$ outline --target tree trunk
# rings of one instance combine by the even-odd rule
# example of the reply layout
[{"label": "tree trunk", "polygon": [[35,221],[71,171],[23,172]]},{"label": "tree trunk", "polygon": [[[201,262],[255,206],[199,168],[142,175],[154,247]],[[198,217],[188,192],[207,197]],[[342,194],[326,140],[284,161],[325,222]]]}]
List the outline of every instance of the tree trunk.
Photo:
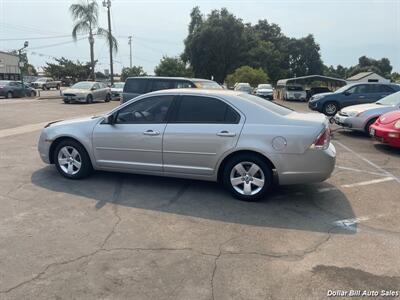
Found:
[{"label": "tree trunk", "polygon": [[90,78],[93,80],[95,80],[95,69],[94,52],[94,39],[92,31],[90,29],[89,35],[90,51],[91,69]]}]

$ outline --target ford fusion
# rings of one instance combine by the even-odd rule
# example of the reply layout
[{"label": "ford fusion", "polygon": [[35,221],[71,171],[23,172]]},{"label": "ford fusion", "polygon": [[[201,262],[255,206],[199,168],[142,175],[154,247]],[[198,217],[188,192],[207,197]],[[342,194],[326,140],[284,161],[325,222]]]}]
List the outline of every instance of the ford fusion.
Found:
[{"label": "ford fusion", "polygon": [[38,145],[40,156],[45,163],[54,164],[61,175],[71,179],[78,179],[86,177],[94,170],[101,170],[176,177],[214,181],[221,183],[237,198],[250,201],[259,199],[267,195],[273,183],[284,185],[320,182],[328,178],[334,169],[336,152],[334,146],[330,142],[330,133],[327,119],[324,115],[316,113],[299,113],[247,93],[235,91],[188,89],[155,91],[138,97],[120,106],[103,116],[49,123],[42,131]]}]

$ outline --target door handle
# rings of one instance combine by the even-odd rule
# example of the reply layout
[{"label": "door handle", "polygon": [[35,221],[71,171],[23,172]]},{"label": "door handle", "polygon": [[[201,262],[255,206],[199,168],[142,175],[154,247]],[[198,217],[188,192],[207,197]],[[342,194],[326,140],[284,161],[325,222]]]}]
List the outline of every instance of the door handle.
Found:
[{"label": "door handle", "polygon": [[363,95],[359,96],[359,98],[365,98],[365,96],[361,96]]},{"label": "door handle", "polygon": [[160,132],[152,130],[148,130],[142,133],[145,135],[152,136],[154,136],[159,135],[160,133]]},{"label": "door handle", "polygon": [[227,131],[228,130],[223,130],[217,133],[218,136],[228,137],[232,137],[236,136],[236,133]]}]

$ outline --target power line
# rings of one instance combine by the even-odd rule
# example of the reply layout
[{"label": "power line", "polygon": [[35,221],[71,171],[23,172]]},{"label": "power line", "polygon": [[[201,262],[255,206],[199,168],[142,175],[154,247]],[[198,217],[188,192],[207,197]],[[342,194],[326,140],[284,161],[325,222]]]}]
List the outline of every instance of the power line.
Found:
[{"label": "power line", "polygon": [[5,38],[0,39],[0,41],[11,41],[32,40],[49,39],[55,39],[60,38],[71,37],[71,34],[66,35],[50,36],[34,37],[16,38]]},{"label": "power line", "polygon": [[[54,47],[66,44],[72,43],[76,42],[73,40],[69,40],[71,41],[66,41],[58,43],[45,45],[36,47],[30,47],[30,50],[40,49]],[[83,38],[79,38],[75,41],[79,41],[85,39],[87,38],[85,37],[81,37]]]}]

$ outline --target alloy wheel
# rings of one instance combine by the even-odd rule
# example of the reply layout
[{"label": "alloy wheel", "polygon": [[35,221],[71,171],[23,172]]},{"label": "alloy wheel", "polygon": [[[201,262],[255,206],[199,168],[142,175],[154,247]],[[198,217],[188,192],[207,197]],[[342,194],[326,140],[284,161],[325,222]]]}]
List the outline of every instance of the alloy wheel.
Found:
[{"label": "alloy wheel", "polygon": [[260,192],[263,187],[264,187],[265,183],[265,178],[264,173],[261,168],[261,167],[256,164],[252,162],[240,162],[233,167],[230,174],[230,181],[233,187],[239,194],[244,195],[254,195]]},{"label": "alloy wheel", "polygon": [[327,114],[331,115],[335,114],[337,109],[335,104],[331,103],[328,103],[326,106],[325,110]]},{"label": "alloy wheel", "polygon": [[77,150],[74,147],[70,146],[63,146],[58,153],[58,162],[60,167],[63,172],[69,175],[73,175],[77,174],[80,170],[82,165],[82,161],[81,156]]}]

